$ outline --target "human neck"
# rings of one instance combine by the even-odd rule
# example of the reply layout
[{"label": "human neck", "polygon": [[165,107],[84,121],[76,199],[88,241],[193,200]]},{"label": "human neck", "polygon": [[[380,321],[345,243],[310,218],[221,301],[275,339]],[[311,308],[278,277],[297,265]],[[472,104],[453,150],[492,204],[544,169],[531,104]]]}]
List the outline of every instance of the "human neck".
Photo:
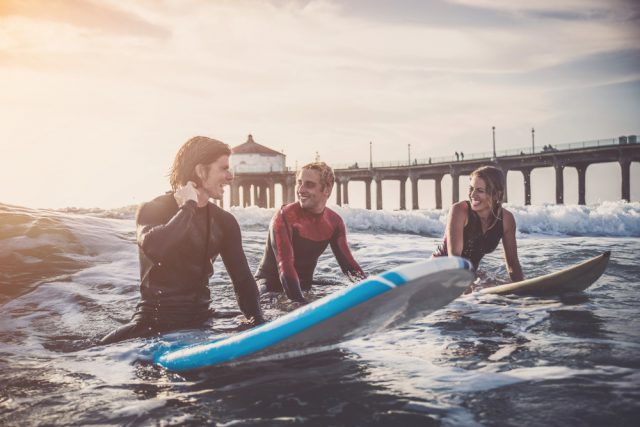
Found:
[{"label": "human neck", "polygon": [[476,211],[476,213],[481,220],[485,223],[490,223],[493,216],[490,208],[487,208],[482,210]]},{"label": "human neck", "polygon": [[209,201],[209,199],[208,195],[201,195],[199,194],[197,199],[197,206],[199,207],[203,207],[207,205]]},{"label": "human neck", "polygon": [[308,208],[303,208],[303,210],[312,215],[313,215],[317,216],[322,214],[324,211],[326,206],[321,206],[323,207],[318,207],[314,209]]}]

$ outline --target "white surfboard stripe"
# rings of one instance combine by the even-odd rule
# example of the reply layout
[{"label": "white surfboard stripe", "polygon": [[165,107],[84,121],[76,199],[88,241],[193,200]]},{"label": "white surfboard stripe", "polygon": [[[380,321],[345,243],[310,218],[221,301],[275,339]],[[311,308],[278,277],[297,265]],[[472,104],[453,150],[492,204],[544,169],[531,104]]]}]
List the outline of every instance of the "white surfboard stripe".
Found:
[{"label": "white surfboard stripe", "polygon": [[373,280],[374,280],[380,283],[388,286],[391,288],[396,288],[397,286],[397,285],[390,281],[382,277],[378,276],[374,276]]}]

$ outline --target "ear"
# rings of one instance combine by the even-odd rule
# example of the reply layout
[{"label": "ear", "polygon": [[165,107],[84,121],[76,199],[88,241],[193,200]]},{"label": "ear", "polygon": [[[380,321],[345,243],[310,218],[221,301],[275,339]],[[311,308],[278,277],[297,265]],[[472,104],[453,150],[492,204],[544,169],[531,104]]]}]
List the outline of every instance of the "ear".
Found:
[{"label": "ear", "polygon": [[202,164],[197,164],[195,167],[195,173],[198,178],[202,181],[206,178],[206,169],[204,165]]}]

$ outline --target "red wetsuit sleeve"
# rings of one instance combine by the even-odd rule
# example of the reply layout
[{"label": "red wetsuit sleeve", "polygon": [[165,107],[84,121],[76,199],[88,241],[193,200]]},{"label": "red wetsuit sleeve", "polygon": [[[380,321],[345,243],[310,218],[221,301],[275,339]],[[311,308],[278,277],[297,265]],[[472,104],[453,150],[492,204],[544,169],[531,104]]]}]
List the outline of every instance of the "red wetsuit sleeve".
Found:
[{"label": "red wetsuit sleeve", "polygon": [[336,216],[334,221],[336,222],[336,230],[330,242],[331,248],[344,274],[346,274],[352,282],[355,282],[363,279],[367,276],[353,257],[347,243],[346,234],[346,229],[344,223],[340,217]]},{"label": "red wetsuit sleeve", "polygon": [[286,221],[284,212],[281,208],[274,216],[270,226],[270,236],[277,265],[280,280],[286,295],[290,300],[304,302],[305,300],[302,294],[299,277],[296,271],[294,262],[295,260],[292,239],[292,235],[293,231],[290,224]]}]

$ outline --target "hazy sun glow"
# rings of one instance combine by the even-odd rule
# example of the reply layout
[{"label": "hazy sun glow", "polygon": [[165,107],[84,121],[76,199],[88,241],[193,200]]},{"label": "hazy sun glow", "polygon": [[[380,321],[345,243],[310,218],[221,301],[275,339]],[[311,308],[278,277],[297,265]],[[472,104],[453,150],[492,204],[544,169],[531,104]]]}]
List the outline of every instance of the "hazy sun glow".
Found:
[{"label": "hazy sun glow", "polygon": [[[317,150],[327,163],[368,162],[369,140],[374,142],[375,160],[403,159],[410,143],[413,158],[449,155],[455,150],[471,153],[490,150],[490,126],[497,126],[499,149],[529,146],[532,126],[540,145],[604,138],[640,133],[640,64],[638,4],[631,1],[543,1],[516,7],[514,2],[481,0],[385,1],[275,0],[193,1],[5,0],[0,5],[0,202],[39,207],[117,207],[142,202],[167,189],[166,174],[177,148],[192,135],[207,135],[237,146],[252,132],[257,142],[286,153],[289,166],[312,160]],[[632,181],[640,175],[634,167]]]}]

